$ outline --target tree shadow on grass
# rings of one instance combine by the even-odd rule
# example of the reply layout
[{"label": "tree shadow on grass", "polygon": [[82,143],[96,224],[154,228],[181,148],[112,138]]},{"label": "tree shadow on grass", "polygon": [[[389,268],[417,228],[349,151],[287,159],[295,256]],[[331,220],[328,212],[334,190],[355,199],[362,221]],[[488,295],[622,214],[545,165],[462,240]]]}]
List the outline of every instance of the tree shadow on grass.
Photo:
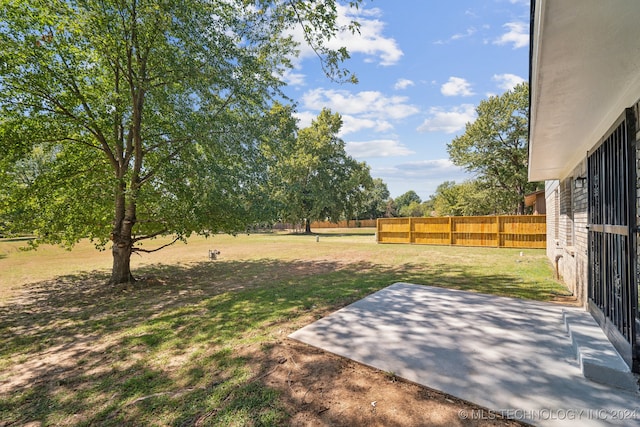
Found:
[{"label": "tree shadow on grass", "polygon": [[266,259],[254,261],[228,261],[204,262],[187,265],[153,265],[138,270],[143,277],[135,284],[107,287],[108,275],[95,272],[65,276],[30,285],[22,296],[0,306],[0,419],[15,423],[40,421],[46,424],[100,425],[187,424],[247,424],[280,425],[288,415],[280,404],[278,394],[256,380],[264,368],[266,349],[288,333],[328,313],[398,281],[505,295],[544,299],[550,295],[550,289],[532,286],[513,287],[518,278],[502,274],[480,275],[465,266],[409,264],[391,268],[364,262],[349,264],[327,261],[283,261]]}]

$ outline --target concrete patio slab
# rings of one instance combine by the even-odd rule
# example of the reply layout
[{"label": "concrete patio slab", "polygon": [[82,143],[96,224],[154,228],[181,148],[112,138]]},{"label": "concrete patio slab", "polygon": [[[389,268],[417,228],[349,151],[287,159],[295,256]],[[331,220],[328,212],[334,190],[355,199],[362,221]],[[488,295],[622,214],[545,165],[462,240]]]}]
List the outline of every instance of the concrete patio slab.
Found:
[{"label": "concrete patio slab", "polygon": [[403,283],[396,283],[291,334],[291,338],[393,374],[399,377],[486,407],[489,411],[464,415],[470,418],[493,418],[497,413],[536,425],[565,426],[640,425],[640,394],[588,380],[583,375],[572,344],[562,320],[568,315],[575,319],[590,315],[581,308]]}]

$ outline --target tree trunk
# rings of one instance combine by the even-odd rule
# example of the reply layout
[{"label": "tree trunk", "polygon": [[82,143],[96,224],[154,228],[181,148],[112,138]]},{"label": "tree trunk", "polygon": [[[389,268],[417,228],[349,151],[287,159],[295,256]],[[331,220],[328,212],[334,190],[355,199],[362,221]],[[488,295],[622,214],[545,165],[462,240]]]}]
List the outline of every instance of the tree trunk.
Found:
[{"label": "tree trunk", "polygon": [[112,274],[109,283],[114,284],[129,283],[135,281],[130,269],[131,250],[132,248],[131,239],[126,240],[121,238],[113,242],[112,251],[113,259]]},{"label": "tree trunk", "polygon": [[305,219],[305,233],[307,234],[311,234],[311,222],[309,218]]},{"label": "tree trunk", "polygon": [[111,278],[108,284],[117,284],[134,282],[135,280],[130,269],[130,260],[134,243],[132,237],[132,229],[136,221],[135,216],[136,207],[135,198],[127,200],[125,194],[126,187],[122,179],[117,185],[116,189],[114,226],[112,230],[111,239],[113,243],[112,250],[113,261]]}]

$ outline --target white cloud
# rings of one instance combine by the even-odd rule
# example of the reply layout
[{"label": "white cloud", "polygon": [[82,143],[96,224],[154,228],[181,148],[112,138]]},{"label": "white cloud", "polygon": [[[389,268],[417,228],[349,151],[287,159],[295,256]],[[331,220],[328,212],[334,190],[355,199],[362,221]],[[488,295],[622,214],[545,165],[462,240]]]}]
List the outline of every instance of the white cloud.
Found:
[{"label": "white cloud", "polygon": [[415,84],[412,80],[401,78],[395,83],[394,88],[394,89],[398,90],[401,89],[405,89],[411,86],[414,86]]},{"label": "white cloud", "polygon": [[306,75],[305,74],[293,72],[292,70],[286,70],[282,76],[283,80],[290,86],[305,86],[305,79]]},{"label": "white cloud", "polygon": [[392,157],[393,156],[405,156],[413,154],[415,152],[401,144],[396,140],[386,139],[381,140],[375,140],[359,142],[353,141],[346,143],[346,151],[352,156],[356,158]]},{"label": "white cloud", "polygon": [[342,31],[337,38],[331,41],[328,45],[333,48],[337,49],[342,46],[346,46],[351,54],[356,53],[361,53],[370,56],[369,60],[374,61],[377,57],[377,62],[381,65],[386,66],[393,65],[397,63],[404,54],[397,44],[395,39],[386,37],[382,35],[385,24],[381,21],[376,19],[371,20],[359,17],[354,17],[360,22],[360,34],[352,34],[347,31]]},{"label": "white cloud", "polygon": [[475,95],[471,89],[471,85],[466,79],[457,77],[450,77],[447,83],[444,83],[441,88],[441,93],[445,96],[470,96]]},{"label": "white cloud", "polygon": [[[337,11],[338,15],[337,24],[341,29],[334,38],[325,43],[326,46],[335,50],[346,46],[350,54],[358,53],[368,55],[367,62],[375,62],[384,66],[395,65],[404,54],[394,39],[384,36],[383,32],[386,24],[379,19],[383,13],[379,9],[362,7],[358,10],[337,4]],[[291,30],[294,40],[299,41],[299,59],[293,59],[294,64],[299,68],[299,60],[316,56],[312,48],[305,42],[302,28],[297,26]],[[348,27],[349,23],[354,20],[359,23],[359,33],[352,34]]]},{"label": "white cloud", "polygon": [[393,167],[397,170],[397,175],[401,175],[406,177],[421,178],[425,179],[432,178],[441,178],[444,176],[463,176],[466,172],[461,168],[455,165],[448,159],[436,159],[432,160],[424,160],[404,163]]},{"label": "white cloud", "polygon": [[464,14],[467,16],[474,18],[478,18],[478,14],[473,10],[471,9],[467,9]]},{"label": "white cloud", "polygon": [[297,124],[299,129],[302,129],[310,126],[312,121],[313,120],[318,116],[312,112],[308,111],[304,111],[302,112],[297,112],[292,115],[297,119],[298,119],[298,124]]},{"label": "white cloud", "polygon": [[451,38],[451,40],[458,40],[464,38],[470,37],[476,33],[477,29],[474,27],[469,27],[464,33],[460,33],[454,34]]},{"label": "white cloud", "polygon": [[437,187],[445,181],[454,181],[458,183],[473,177],[463,169],[454,165],[449,159],[434,159],[402,163],[389,167],[372,168],[372,176],[379,177],[383,179],[389,186],[392,193],[392,197],[396,197],[405,192],[411,189],[417,192],[423,200],[427,200],[430,195],[434,194]]},{"label": "white cloud", "polygon": [[503,25],[508,31],[493,42],[499,45],[512,44],[514,49],[525,47],[529,47],[529,27],[527,23],[523,22],[511,22]]},{"label": "white cloud", "polygon": [[327,90],[320,88],[305,92],[302,98],[302,105],[307,109],[319,111],[326,107],[343,115],[358,115],[365,118],[379,119],[384,120],[405,118],[419,112],[418,107],[408,103],[409,98],[402,96],[393,96],[389,97],[377,91],[362,91],[355,94],[345,90]]},{"label": "white cloud", "polygon": [[499,88],[505,91],[512,90],[516,86],[521,83],[525,82],[525,79],[519,76],[512,74],[506,73],[504,74],[495,74],[492,78],[497,84]]},{"label": "white cloud", "polygon": [[372,119],[356,117],[351,115],[342,115],[343,123],[339,136],[343,136],[352,133],[365,129],[372,129],[378,132],[384,132],[392,129],[393,125],[389,121],[378,119]]},{"label": "white cloud", "polygon": [[377,91],[365,91],[354,93],[344,90],[329,90],[318,88],[305,92],[301,98],[301,107],[303,111],[296,114],[300,121],[298,127],[303,128],[309,126],[311,122],[323,108],[328,108],[335,113],[342,115],[343,125],[338,136],[342,136],[365,129],[369,129],[379,132],[386,132],[394,128],[393,121],[403,119],[419,112],[419,107],[408,103],[409,98],[404,96],[387,96]]},{"label": "white cloud", "polygon": [[[463,32],[457,33],[452,35],[452,36],[445,40],[439,39],[433,43],[437,45],[442,45],[451,43],[451,42],[471,37],[477,33],[478,31],[476,27],[469,27]],[[466,11],[464,15],[470,16],[474,16],[472,11]]]},{"label": "white cloud", "polygon": [[462,104],[447,111],[439,107],[434,107],[430,109],[430,116],[416,129],[421,132],[437,132],[454,133],[465,128],[466,123],[475,121],[476,116],[475,107],[471,104]]},{"label": "white cloud", "polygon": [[[379,118],[370,118],[360,117],[348,114],[342,114],[338,111],[333,109],[331,111],[340,113],[342,118],[343,124],[338,136],[342,137],[351,133],[357,132],[364,129],[371,129],[377,132],[386,132],[393,129],[393,124],[386,120]],[[302,129],[310,126],[312,121],[317,118],[317,113],[308,110],[306,111],[297,112],[293,114],[298,120],[298,128]]]}]

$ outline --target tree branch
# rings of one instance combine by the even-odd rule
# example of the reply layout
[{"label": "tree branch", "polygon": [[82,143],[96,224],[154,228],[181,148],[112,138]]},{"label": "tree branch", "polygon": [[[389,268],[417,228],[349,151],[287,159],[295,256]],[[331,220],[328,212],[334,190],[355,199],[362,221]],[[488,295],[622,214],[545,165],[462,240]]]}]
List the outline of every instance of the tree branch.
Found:
[{"label": "tree branch", "polygon": [[134,243],[138,241],[149,239],[153,238],[168,232],[168,229],[163,229],[156,232],[150,234],[132,238],[132,242]]},{"label": "tree branch", "polygon": [[303,24],[303,20],[300,14],[293,1],[289,0],[288,2],[293,10],[296,17],[303,30],[304,39],[307,43],[320,60],[320,64],[323,71],[327,77],[330,77],[330,73],[326,70],[324,59],[320,53],[312,40],[310,33],[307,27]]},{"label": "tree branch", "polygon": [[[193,141],[194,137],[192,136],[189,136],[172,141],[178,141],[182,139],[182,142],[170,153],[159,161],[159,164],[165,164],[170,161],[174,159],[182,150],[186,146],[188,142]],[[232,96],[235,95],[233,91],[222,104],[214,113],[211,117],[214,118],[221,114],[224,109],[231,103]],[[155,175],[158,169],[150,169],[148,173],[144,176],[140,178],[139,183],[140,185],[147,181]],[[212,132],[215,133],[224,133],[222,132]]]},{"label": "tree branch", "polygon": [[[180,240],[180,237],[176,237],[174,240],[155,249],[150,250],[144,249],[137,247],[136,248],[132,248],[132,252],[136,252],[151,253],[159,251],[165,248],[174,244],[179,240]],[[139,239],[134,239],[134,241],[137,241],[143,238],[138,238]],[[151,238],[145,236],[144,238]]]},{"label": "tree branch", "polygon": [[60,101],[45,90],[41,90],[37,87],[34,87],[32,93],[37,96],[42,98],[42,99],[50,102],[53,106],[58,108],[58,110],[41,106],[34,106],[34,108],[39,108],[57,114],[61,114],[71,119],[79,124],[88,131],[95,136],[97,140],[101,143],[102,150],[107,156],[110,162],[114,168],[117,168],[117,163],[112,151],[103,136],[99,131],[99,129],[95,129],[65,107]]},{"label": "tree branch", "polygon": [[103,147],[101,146],[95,145],[80,139],[69,137],[62,137],[60,138],[46,139],[34,141],[36,142],[43,143],[47,143],[67,141],[78,143],[98,150],[100,151],[104,151]]}]

